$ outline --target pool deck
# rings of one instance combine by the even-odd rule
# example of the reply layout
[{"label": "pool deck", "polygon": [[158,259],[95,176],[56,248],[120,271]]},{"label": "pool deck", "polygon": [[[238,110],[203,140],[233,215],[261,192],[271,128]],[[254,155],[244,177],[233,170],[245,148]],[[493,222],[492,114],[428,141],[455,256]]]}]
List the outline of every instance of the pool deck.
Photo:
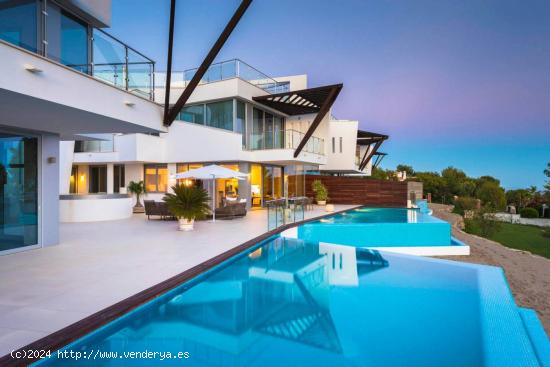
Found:
[{"label": "pool deck", "polygon": [[[0,256],[0,349],[1,356],[77,321],[188,269],[266,232],[267,228],[267,215],[264,210],[250,211],[245,218],[226,221],[208,222],[197,222],[193,232],[179,232],[175,221],[147,220],[144,215],[135,215],[128,220],[88,223],[60,224],[60,245]],[[306,219],[328,214],[316,206],[313,210],[304,212]],[[348,209],[354,205],[335,205],[336,211]]]}]

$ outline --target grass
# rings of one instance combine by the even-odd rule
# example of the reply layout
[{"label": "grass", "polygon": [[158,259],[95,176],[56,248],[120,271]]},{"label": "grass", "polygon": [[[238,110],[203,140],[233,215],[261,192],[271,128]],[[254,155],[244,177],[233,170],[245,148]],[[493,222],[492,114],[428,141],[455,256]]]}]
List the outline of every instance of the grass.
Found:
[{"label": "grass", "polygon": [[[492,234],[488,236],[482,236],[489,239],[500,243],[505,246],[520,250],[524,250],[550,259],[550,237],[544,237],[544,231],[550,232],[550,229],[546,229],[539,227],[527,225],[504,223],[500,223],[497,230]],[[476,226],[470,226],[471,230],[471,233],[481,236]]]}]

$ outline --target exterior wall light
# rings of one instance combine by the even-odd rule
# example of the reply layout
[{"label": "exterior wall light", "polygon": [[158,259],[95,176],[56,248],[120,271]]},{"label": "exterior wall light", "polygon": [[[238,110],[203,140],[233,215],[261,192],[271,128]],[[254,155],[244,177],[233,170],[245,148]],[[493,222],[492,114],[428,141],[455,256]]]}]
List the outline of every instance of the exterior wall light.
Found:
[{"label": "exterior wall light", "polygon": [[23,66],[25,69],[26,70],[32,73],[42,73],[43,71],[43,70],[31,64],[24,64]]}]

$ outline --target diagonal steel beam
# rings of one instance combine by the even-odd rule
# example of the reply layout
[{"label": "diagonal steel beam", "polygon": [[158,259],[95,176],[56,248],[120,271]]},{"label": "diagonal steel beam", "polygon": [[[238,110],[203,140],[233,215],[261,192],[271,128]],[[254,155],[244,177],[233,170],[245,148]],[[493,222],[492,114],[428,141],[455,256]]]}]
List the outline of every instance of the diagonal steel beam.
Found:
[{"label": "diagonal steel beam", "polygon": [[169,31],[168,51],[167,60],[167,66],[165,92],[164,118],[165,124],[168,119],[169,112],[170,90],[171,81],[172,63],[173,42],[174,30],[175,13],[176,5],[176,0],[171,0],[170,10]]},{"label": "diagonal steel beam", "polygon": [[372,150],[368,155],[360,168],[360,171],[364,170],[366,166],[374,154],[378,149],[381,145],[385,139],[380,139],[380,140],[376,142]]},{"label": "diagonal steel beam", "polygon": [[170,126],[184,106],[194,90],[223,46],[253,0],[243,0],[234,14],[205,58],[197,70],[190,82],[174,105],[169,111],[164,121],[164,126]]},{"label": "diagonal steel beam", "polygon": [[363,165],[369,152],[370,148],[372,145],[372,143],[369,143],[366,147],[365,153],[364,154],[361,160],[358,168],[360,169]]},{"label": "diagonal steel beam", "polygon": [[314,119],[314,120],[296,149],[294,153],[294,159],[298,156],[308,141],[311,137],[322,120],[329,111],[341,90],[344,84],[339,84],[332,87],[327,97],[320,108]]},{"label": "diagonal steel beam", "polygon": [[382,161],[385,156],[386,155],[378,155],[373,164],[373,167],[376,168],[377,168]]}]

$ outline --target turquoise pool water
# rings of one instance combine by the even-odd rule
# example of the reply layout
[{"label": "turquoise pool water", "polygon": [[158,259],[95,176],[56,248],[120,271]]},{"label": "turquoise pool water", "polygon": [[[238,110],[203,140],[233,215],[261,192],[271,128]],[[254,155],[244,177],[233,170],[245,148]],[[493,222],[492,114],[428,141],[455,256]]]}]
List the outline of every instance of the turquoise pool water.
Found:
[{"label": "turquoise pool water", "polygon": [[[375,367],[420,366],[424,367],[539,366],[500,268],[468,265],[446,261],[383,253],[366,249],[275,237],[157,298],[65,348],[66,352],[80,353],[81,360],[53,358],[39,362],[40,366],[71,366],[90,365],[113,366],[257,366],[261,367],[302,366],[364,366]],[[129,352],[143,353],[152,352],[189,353],[187,359],[128,359]],[[110,359],[96,360],[98,351],[105,353],[113,352]]]},{"label": "turquoise pool water", "polygon": [[453,246],[459,244],[451,239],[451,227],[449,223],[415,209],[395,208],[362,208],[355,209],[326,218],[298,226],[298,238],[308,241],[333,243],[361,247],[403,247],[426,246]]}]

